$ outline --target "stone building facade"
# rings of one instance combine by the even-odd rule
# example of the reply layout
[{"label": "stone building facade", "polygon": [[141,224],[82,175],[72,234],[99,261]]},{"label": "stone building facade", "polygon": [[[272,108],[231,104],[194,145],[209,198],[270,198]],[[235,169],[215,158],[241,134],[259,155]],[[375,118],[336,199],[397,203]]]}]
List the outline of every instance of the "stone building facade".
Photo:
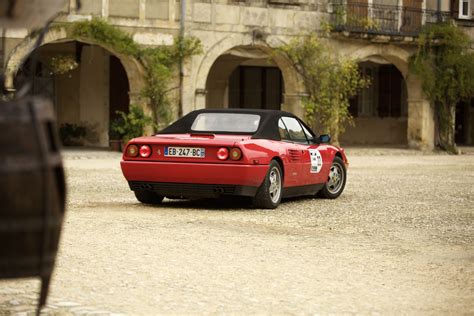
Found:
[{"label": "stone building facade", "polygon": [[[414,148],[433,149],[435,138],[435,122],[432,106],[422,93],[420,80],[408,72],[408,59],[417,49],[417,35],[422,25],[454,17],[474,39],[474,30],[471,26],[471,19],[474,15],[474,0],[439,1],[435,0],[164,0],[82,0],[82,7],[77,9],[75,0],[68,0],[55,22],[67,23],[99,17],[131,34],[135,41],[143,45],[170,45],[180,32],[199,38],[203,46],[203,53],[187,60],[184,66],[182,91],[182,113],[206,107],[248,107],[281,109],[302,115],[302,101],[307,94],[301,78],[286,57],[272,53],[273,49],[304,33],[320,30],[325,23],[333,24],[335,31],[328,41],[340,55],[357,59],[362,71],[373,78],[373,84],[351,101],[351,112],[355,119],[355,126],[349,127],[341,138],[342,144],[378,144],[407,145]],[[35,38],[28,30],[16,29],[5,30],[1,53],[7,89],[14,90],[28,73],[28,64],[34,54],[45,66],[35,74],[35,89],[52,97],[56,106],[59,123],[84,124],[95,133],[87,139],[88,145],[109,146],[109,125],[117,110],[127,110],[129,104],[140,102],[140,93],[145,84],[144,70],[136,60],[92,43],[73,41],[61,27],[56,27],[47,33],[41,47],[34,51]],[[71,55],[76,59],[79,66],[65,75],[51,75],[46,67],[48,60],[57,55]],[[472,143],[474,111],[471,104],[466,104],[461,115],[465,143]]]}]

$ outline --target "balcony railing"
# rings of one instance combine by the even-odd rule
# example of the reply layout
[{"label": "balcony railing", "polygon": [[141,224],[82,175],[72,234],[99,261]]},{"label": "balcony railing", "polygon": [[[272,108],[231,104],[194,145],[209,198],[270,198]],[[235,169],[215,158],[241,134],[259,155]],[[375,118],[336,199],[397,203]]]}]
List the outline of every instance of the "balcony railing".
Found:
[{"label": "balcony railing", "polygon": [[378,35],[409,36],[417,36],[424,24],[431,23],[437,23],[451,19],[450,13],[402,6],[396,6],[360,3],[332,3],[331,23],[335,31],[346,31],[356,33],[362,33]]}]

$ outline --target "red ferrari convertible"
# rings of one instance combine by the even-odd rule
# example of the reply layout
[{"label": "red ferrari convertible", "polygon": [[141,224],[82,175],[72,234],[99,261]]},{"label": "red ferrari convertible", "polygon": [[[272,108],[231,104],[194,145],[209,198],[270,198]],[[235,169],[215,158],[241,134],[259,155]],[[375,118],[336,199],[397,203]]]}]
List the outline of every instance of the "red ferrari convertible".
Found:
[{"label": "red ferrari convertible", "polygon": [[282,198],[306,195],[316,195],[331,199],[337,198],[345,187],[348,162],[343,149],[328,144],[331,138],[327,135],[316,136],[306,124],[291,113],[273,110],[225,109],[206,109],[191,112],[154,136],[134,138],[126,146],[121,163],[123,174],[140,203],[158,204],[165,198],[208,198],[234,195],[251,197],[255,206],[261,208],[276,208],[280,203]]}]

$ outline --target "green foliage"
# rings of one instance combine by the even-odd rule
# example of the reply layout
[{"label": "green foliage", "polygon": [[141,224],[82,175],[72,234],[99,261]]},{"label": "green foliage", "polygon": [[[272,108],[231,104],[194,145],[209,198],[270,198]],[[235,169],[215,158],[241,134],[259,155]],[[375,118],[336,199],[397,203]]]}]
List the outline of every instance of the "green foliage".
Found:
[{"label": "green foliage", "polygon": [[119,118],[111,122],[110,128],[113,136],[122,139],[124,143],[126,143],[133,138],[143,136],[145,132],[145,128],[153,125],[153,118],[145,114],[143,108],[137,105],[130,105],[130,109],[129,113],[119,111],[115,112],[121,116]]},{"label": "green foliage", "polygon": [[[181,61],[188,57],[202,52],[200,41],[194,37],[186,38],[177,37],[174,41],[173,45],[155,48],[149,48],[142,50],[142,59],[146,66],[146,79],[148,84],[142,92],[143,96],[150,100],[150,104],[154,110],[153,113],[155,119],[159,126],[161,127],[170,121],[171,113],[169,112],[170,106],[170,101],[167,96],[168,92],[177,88],[169,88],[169,80]],[[162,121],[158,120],[162,117]]]},{"label": "green foliage", "polygon": [[122,116],[121,116],[117,118],[116,118],[109,123],[109,139],[112,140],[122,140],[124,135],[123,129],[122,127],[124,123]]},{"label": "green foliage", "polygon": [[77,146],[82,145],[84,141],[84,137],[86,136],[86,127],[76,124],[65,123],[60,126],[59,130],[59,134],[61,141],[64,146]]},{"label": "green foliage", "polygon": [[335,51],[323,42],[314,33],[291,41],[278,50],[286,55],[292,62],[297,70],[303,77],[308,95],[304,102],[305,114],[305,119],[309,125],[315,127],[319,133],[328,133],[332,135],[333,142],[337,144],[339,136],[344,130],[345,124],[352,123],[352,118],[349,112],[349,99],[361,89],[369,86],[369,80],[361,76],[356,62],[339,56]]},{"label": "green foliage", "polygon": [[49,67],[51,71],[51,73],[55,75],[59,75],[66,74],[75,69],[78,67],[78,64],[73,56],[69,55],[57,55],[59,56],[52,57],[49,62]]},{"label": "green foliage", "polygon": [[410,58],[410,71],[421,78],[423,90],[430,100],[434,102],[438,119],[440,136],[439,143],[441,148],[449,152],[456,153],[457,149],[454,139],[455,109],[457,104],[463,100],[468,100],[474,96],[474,53],[469,50],[470,39],[459,27],[449,23],[426,25],[420,34],[417,53]]},{"label": "green foliage", "polygon": [[138,57],[140,53],[141,49],[137,43],[133,39],[130,35],[111,25],[104,20],[95,18],[90,21],[82,21],[73,23],[69,25],[68,30],[70,36],[78,40],[83,39],[92,40],[97,43],[112,48],[115,52],[131,56]]},{"label": "green foliage", "polygon": [[153,112],[153,116],[159,127],[169,123],[171,119],[170,106],[171,102],[167,93],[177,88],[170,88],[170,81],[175,73],[180,62],[191,56],[202,52],[201,44],[199,40],[193,37],[175,38],[174,44],[170,46],[150,47],[142,47],[136,43],[130,35],[100,19],[95,18],[90,21],[85,21],[73,23],[67,27],[70,36],[79,40],[84,39],[103,46],[110,49],[114,52],[136,58],[143,66],[146,72],[146,78],[147,84],[141,94],[149,103]]}]

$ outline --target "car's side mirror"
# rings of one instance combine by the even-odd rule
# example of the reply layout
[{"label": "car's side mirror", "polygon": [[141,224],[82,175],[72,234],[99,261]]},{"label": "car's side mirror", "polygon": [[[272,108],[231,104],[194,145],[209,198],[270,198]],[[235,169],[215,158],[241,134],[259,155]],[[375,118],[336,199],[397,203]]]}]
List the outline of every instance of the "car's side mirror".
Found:
[{"label": "car's side mirror", "polygon": [[322,134],[324,135],[320,135],[319,138],[319,143],[329,143],[331,141],[331,137],[327,134]]}]

